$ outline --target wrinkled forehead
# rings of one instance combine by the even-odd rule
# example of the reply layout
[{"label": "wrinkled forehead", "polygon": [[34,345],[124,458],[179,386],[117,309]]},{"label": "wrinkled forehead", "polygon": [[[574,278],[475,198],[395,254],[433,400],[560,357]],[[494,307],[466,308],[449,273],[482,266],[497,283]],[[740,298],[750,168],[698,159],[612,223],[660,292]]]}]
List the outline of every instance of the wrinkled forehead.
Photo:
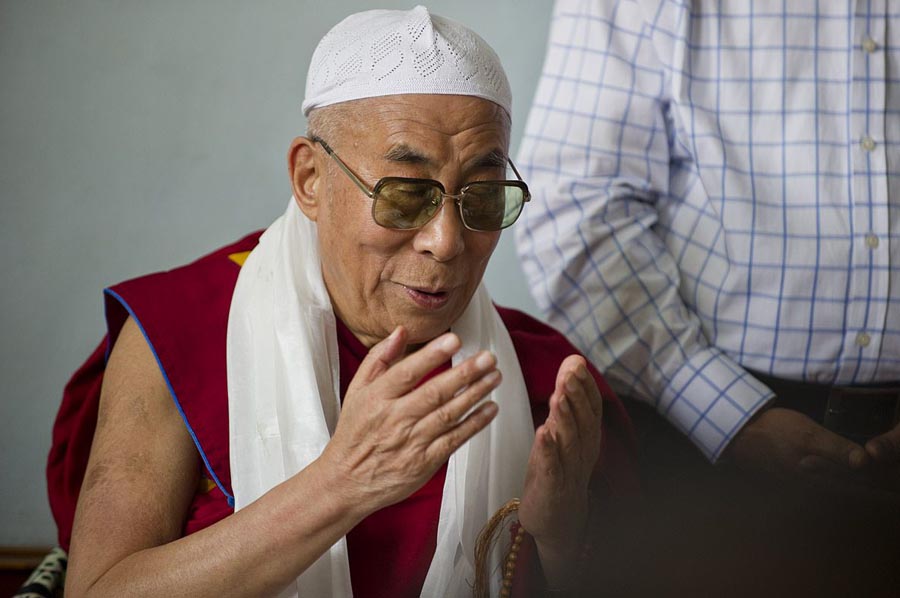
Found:
[{"label": "wrinkled forehead", "polygon": [[490,101],[469,96],[428,94],[404,94],[393,96],[353,100],[315,109],[310,113],[308,134],[323,139],[335,148],[382,152],[400,146],[418,149],[420,153],[448,159],[461,157],[460,152],[469,155],[494,153],[505,156],[508,150],[510,131],[510,118],[503,108]]},{"label": "wrinkled forehead", "polygon": [[308,73],[303,111],[307,115],[317,108],[354,100],[404,94],[428,94],[463,95],[485,99],[501,107],[507,114],[511,114],[511,91],[507,77],[496,53],[480,36],[458,22],[432,14],[424,7],[418,6],[410,10],[375,10],[354,14],[342,21],[324,36],[314,52]]}]

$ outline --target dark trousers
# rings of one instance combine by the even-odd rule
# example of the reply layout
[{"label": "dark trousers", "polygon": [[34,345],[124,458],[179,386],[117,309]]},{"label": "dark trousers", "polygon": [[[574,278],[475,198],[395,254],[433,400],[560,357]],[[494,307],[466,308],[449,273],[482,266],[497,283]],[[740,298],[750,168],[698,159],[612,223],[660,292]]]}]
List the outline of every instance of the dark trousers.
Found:
[{"label": "dark trousers", "polygon": [[900,596],[900,503],[895,495],[877,495],[812,488],[802,483],[772,479],[745,473],[727,464],[712,466],[683,435],[646,405],[625,400],[639,435],[643,490],[643,497],[605,505],[608,522],[606,537],[597,539],[601,548],[594,577],[597,595],[629,596]]}]

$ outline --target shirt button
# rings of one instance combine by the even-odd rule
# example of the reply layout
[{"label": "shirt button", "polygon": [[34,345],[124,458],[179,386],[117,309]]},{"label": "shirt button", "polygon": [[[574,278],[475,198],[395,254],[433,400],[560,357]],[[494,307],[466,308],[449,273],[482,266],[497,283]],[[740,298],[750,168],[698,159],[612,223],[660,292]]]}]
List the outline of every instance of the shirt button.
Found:
[{"label": "shirt button", "polygon": [[866,135],[861,138],[860,143],[861,147],[866,151],[870,152],[874,150],[876,146],[874,139],[867,135]]},{"label": "shirt button", "polygon": [[870,344],[871,340],[870,335],[864,332],[861,332],[857,334],[855,341],[858,346],[865,348]]},{"label": "shirt button", "polygon": [[876,234],[870,233],[865,236],[865,242],[868,248],[873,250],[878,248],[879,244],[879,238]]},{"label": "shirt button", "polygon": [[872,53],[875,52],[878,46],[876,42],[871,37],[867,36],[863,39],[862,46],[863,50],[868,53]]}]

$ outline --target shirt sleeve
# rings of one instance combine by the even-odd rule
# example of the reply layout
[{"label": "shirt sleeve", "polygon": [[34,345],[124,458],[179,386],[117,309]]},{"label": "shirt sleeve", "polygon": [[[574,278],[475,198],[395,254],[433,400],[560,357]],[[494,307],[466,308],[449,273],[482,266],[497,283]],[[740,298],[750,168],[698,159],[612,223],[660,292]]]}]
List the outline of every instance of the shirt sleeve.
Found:
[{"label": "shirt sleeve", "polygon": [[677,263],[658,231],[658,200],[667,194],[670,177],[677,169],[690,169],[691,150],[679,142],[671,112],[673,80],[680,74],[670,66],[684,50],[689,8],[678,2],[582,1],[558,0],[554,12],[544,66],[517,159],[534,195],[517,230],[517,244],[531,289],[549,321],[568,335],[604,372],[619,393],[648,402],[688,436],[711,459],[715,460],[743,425],[773,394],[720,350],[708,343],[697,318],[679,294],[680,278]]}]

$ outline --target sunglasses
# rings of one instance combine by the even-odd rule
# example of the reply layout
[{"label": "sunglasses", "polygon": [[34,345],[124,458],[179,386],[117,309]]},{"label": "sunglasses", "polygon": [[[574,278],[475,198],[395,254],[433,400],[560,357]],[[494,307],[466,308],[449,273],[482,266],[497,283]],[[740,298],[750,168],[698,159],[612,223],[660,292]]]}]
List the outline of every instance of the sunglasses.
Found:
[{"label": "sunglasses", "polygon": [[492,232],[501,230],[513,224],[519,216],[525,203],[530,200],[529,190],[511,160],[507,159],[518,180],[503,180],[479,181],[465,184],[456,195],[447,193],[441,183],[437,180],[399,177],[382,177],[371,190],[363,183],[321,138],[311,137],[313,141],[317,142],[359,188],[372,200],[372,215],[375,222],[385,228],[405,230],[422,227],[436,215],[442,206],[444,198],[452,198],[457,205],[463,225],[470,230],[480,232]]}]

